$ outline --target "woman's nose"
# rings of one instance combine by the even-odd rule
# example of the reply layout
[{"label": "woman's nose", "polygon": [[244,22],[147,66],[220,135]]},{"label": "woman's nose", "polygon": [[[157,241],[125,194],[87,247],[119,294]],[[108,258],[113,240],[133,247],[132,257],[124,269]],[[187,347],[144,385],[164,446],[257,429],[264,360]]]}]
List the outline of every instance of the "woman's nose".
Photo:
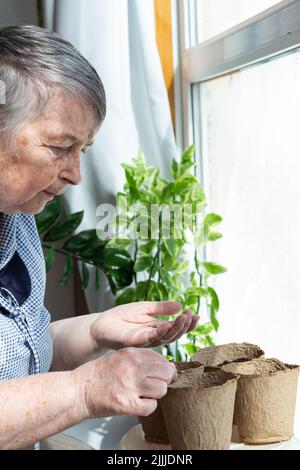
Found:
[{"label": "woman's nose", "polygon": [[80,184],[81,180],[80,157],[76,158],[72,158],[68,166],[68,168],[65,168],[62,172],[61,171],[60,178],[65,180],[67,184],[73,185],[77,185]]}]

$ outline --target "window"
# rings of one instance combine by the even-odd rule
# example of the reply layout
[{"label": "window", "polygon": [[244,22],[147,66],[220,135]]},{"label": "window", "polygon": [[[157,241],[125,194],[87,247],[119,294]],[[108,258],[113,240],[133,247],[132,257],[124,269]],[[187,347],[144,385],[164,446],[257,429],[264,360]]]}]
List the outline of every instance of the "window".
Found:
[{"label": "window", "polygon": [[[216,278],[215,286],[220,296],[221,306],[219,314],[220,330],[216,339],[217,343],[233,341],[247,341],[256,343],[263,347],[269,357],[274,356],[287,362],[299,362],[300,354],[298,334],[300,327],[300,298],[299,294],[300,256],[300,155],[299,136],[300,85],[300,1],[250,0],[203,0],[186,2],[178,0],[181,29],[182,96],[183,112],[182,139],[185,147],[194,141],[202,181],[208,195],[209,209],[223,215],[223,238],[211,245],[206,254],[207,258],[227,266],[228,273]],[[300,435],[300,395],[296,423],[296,434]]]},{"label": "window", "polygon": [[193,46],[209,39],[221,33],[258,14],[280,2],[280,0],[188,0],[187,9],[187,13],[191,22],[190,27],[190,31],[192,34],[192,39],[189,45]]},{"label": "window", "polygon": [[[300,302],[299,289],[300,239],[300,163],[299,134],[300,86],[300,51],[243,71],[207,82],[201,86],[203,146],[206,150],[207,159],[208,183],[207,191],[210,209],[222,214],[224,221],[223,228],[224,238],[211,245],[211,251],[207,253],[208,258],[218,260],[228,267],[228,274],[219,280],[219,291],[222,301],[224,315],[230,315],[230,320],[220,317],[221,328],[227,336],[238,334],[241,340],[251,339],[272,350],[274,337],[278,338],[284,352],[292,350],[299,355],[299,338],[290,327],[299,323]],[[268,329],[273,335],[265,335]]]}]

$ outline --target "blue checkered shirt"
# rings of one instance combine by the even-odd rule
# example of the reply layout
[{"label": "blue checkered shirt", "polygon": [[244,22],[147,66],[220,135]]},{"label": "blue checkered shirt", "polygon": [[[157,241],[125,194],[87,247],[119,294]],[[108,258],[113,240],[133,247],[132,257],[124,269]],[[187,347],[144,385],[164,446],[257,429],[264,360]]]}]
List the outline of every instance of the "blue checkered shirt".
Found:
[{"label": "blue checkered shirt", "polygon": [[43,373],[49,370],[52,359],[52,343],[50,331],[50,314],[44,306],[45,280],[45,264],[41,245],[37,231],[34,216],[25,214],[7,215],[0,213],[0,380],[7,380],[33,374]]}]

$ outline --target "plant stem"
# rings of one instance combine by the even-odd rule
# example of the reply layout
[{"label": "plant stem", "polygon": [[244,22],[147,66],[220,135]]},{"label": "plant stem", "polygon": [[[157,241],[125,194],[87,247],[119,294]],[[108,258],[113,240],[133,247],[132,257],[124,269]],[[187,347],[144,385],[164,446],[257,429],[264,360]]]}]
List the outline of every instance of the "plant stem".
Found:
[{"label": "plant stem", "polygon": [[[135,245],[134,260],[134,264],[135,264],[137,257],[138,247],[138,243],[136,239],[135,241]],[[134,281],[136,285],[137,283],[137,274],[138,273],[134,272]]]},{"label": "plant stem", "polygon": [[[56,248],[55,246],[55,251],[66,256],[72,256],[72,258],[78,261],[80,261],[98,268],[100,267],[90,260],[86,259],[74,254],[62,249]],[[51,249],[51,246],[50,246],[46,244],[42,243],[42,247],[47,249]]]},{"label": "plant stem", "polygon": [[145,301],[147,300],[148,292],[153,271],[157,257],[159,259],[161,248],[161,233],[162,217],[162,213],[160,210],[159,217],[159,236],[157,248],[157,251],[153,260],[153,262],[150,271],[148,281],[146,287],[145,295],[144,299]]},{"label": "plant stem", "polygon": [[159,244],[157,252],[153,260],[153,262],[150,271],[149,277],[147,282],[145,295],[144,300],[146,301],[147,299],[149,287],[152,276],[152,275],[156,260],[159,256],[160,250],[160,246]]},{"label": "plant stem", "polygon": [[[197,249],[195,246],[194,255],[194,262],[196,270],[197,273],[199,277],[200,287],[202,287],[203,283],[202,275],[199,268],[199,263]],[[197,314],[199,313],[200,305],[200,297],[198,297],[197,308]]]}]

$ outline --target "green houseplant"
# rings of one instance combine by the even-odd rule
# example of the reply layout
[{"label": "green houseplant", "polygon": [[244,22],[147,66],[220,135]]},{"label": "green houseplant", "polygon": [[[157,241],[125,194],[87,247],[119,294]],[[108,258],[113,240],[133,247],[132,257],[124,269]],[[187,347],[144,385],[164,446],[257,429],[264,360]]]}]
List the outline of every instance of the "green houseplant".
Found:
[{"label": "green houseplant", "polygon": [[[141,152],[131,164],[123,164],[126,179],[123,191],[117,194],[116,199],[117,204],[114,217],[100,223],[96,230],[84,231],[71,236],[81,223],[84,212],[72,214],[62,221],[57,222],[61,209],[60,201],[54,201],[45,208],[44,212],[37,216],[37,223],[43,245],[47,248],[46,265],[49,270],[53,264],[56,251],[60,251],[67,256],[66,269],[59,283],[66,284],[72,272],[74,259],[80,260],[83,286],[86,287],[89,281],[89,271],[86,266],[91,263],[95,268],[95,287],[99,289],[99,269],[103,270],[108,279],[112,291],[116,298],[116,305],[143,300],[178,300],[182,305],[182,309],[189,309],[207,319],[186,336],[185,342],[176,343],[174,347],[168,345],[162,349],[162,353],[169,358],[179,361],[186,360],[203,346],[213,345],[212,332],[218,330],[217,314],[219,307],[219,300],[216,292],[209,284],[211,276],[225,272],[225,267],[205,259],[205,245],[222,237],[214,228],[223,220],[218,214],[213,213],[205,214],[206,201],[203,189],[194,174],[194,147],[190,146],[183,154],[180,162],[172,160],[171,181],[162,178],[158,168],[148,167]],[[57,241],[67,238],[61,248],[57,246]]]}]

